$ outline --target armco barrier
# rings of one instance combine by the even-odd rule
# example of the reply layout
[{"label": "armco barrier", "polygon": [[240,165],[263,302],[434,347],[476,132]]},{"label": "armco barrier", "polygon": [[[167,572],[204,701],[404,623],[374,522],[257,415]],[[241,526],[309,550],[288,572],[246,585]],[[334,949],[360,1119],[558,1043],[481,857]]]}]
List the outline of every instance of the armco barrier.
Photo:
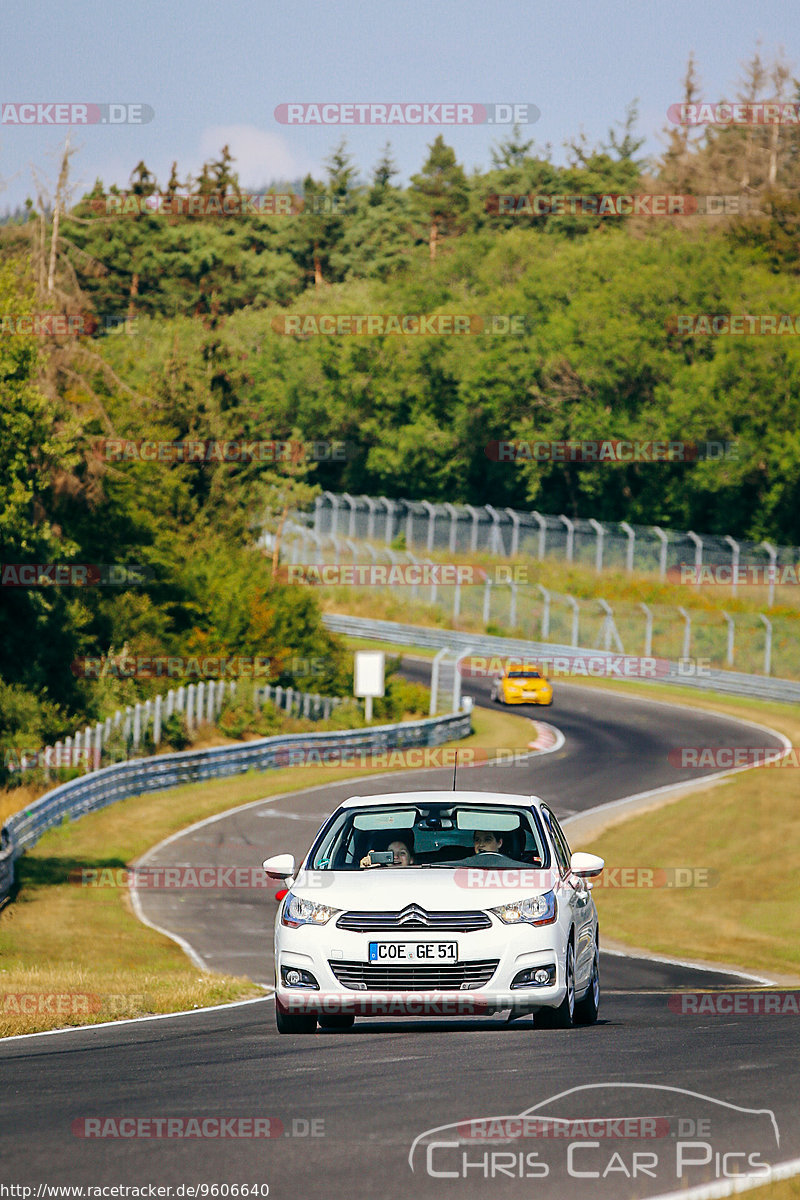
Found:
[{"label": "armco barrier", "polygon": [[280,735],[246,743],[197,751],[186,751],[115,764],[60,785],[30,804],[25,810],[10,817],[3,826],[0,856],[0,896],[7,894],[13,883],[13,862],[22,852],[33,845],[43,833],[67,819],[75,819],[122,799],[152,791],[159,791],[189,783],[235,775],[252,770],[266,770],[282,766],[281,753],[289,749],[312,748],[318,751],[340,748],[378,752],[412,746],[433,746],[468,736],[471,730],[470,713],[466,711],[401,724],[378,726],[352,731]]},{"label": "armco barrier", "polygon": [[[447,648],[469,650],[477,654],[533,658],[567,655],[573,658],[582,655],[594,658],[617,659],[626,657],[602,650],[500,637],[479,633],[470,633],[440,628],[419,626],[334,614],[324,614],[322,623],[333,632],[357,637],[391,642],[395,644],[440,649]],[[653,678],[647,682],[675,684],[705,690],[796,704],[800,702],[800,682],[729,671],[710,670],[697,674],[688,673],[695,668],[691,663],[670,662],[667,673]]]}]

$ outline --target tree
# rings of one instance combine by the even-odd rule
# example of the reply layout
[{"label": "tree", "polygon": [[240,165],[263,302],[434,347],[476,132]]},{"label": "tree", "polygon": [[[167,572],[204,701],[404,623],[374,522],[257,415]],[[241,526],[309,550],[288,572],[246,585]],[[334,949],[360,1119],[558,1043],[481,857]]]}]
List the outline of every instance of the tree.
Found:
[{"label": "tree", "polygon": [[442,135],[438,135],[435,141],[429,147],[429,155],[420,173],[411,176],[411,193],[417,209],[427,220],[430,261],[435,261],[440,238],[457,233],[468,204],[468,187],[463,169],[457,162],[454,150],[445,144]]},{"label": "tree", "polygon": [[[696,190],[694,176],[697,166],[695,151],[697,143],[697,136],[689,125],[678,125],[670,124],[667,128],[667,148],[661,160],[659,172],[660,178],[674,188],[677,194],[691,193]],[[682,101],[683,105],[694,105],[699,102],[701,95],[694,54],[693,50],[689,57],[683,82]]]},{"label": "tree", "polygon": [[517,168],[521,167],[534,144],[533,139],[523,141],[519,125],[515,124],[509,137],[492,148],[491,155],[493,164],[497,169],[510,168]]}]

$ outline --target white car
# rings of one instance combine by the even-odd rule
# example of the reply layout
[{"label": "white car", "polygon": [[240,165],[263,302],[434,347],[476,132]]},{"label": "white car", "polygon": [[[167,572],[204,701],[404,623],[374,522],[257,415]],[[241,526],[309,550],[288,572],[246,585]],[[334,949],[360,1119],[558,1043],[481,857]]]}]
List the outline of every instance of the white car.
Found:
[{"label": "white car", "polygon": [[589,879],[603,871],[604,861],[593,854],[572,853],[552,810],[537,797],[500,793],[424,791],[349,798],[326,820],[300,867],[288,853],[264,860],[267,876],[285,881],[288,891],[279,904],[275,927],[276,1021],[280,1033],[310,1033],[321,1027],[350,1029],[357,1015],[471,1016],[509,1010],[510,1017],[533,1013],[535,1024],[567,1028],[596,1021],[599,1002],[599,932]]}]

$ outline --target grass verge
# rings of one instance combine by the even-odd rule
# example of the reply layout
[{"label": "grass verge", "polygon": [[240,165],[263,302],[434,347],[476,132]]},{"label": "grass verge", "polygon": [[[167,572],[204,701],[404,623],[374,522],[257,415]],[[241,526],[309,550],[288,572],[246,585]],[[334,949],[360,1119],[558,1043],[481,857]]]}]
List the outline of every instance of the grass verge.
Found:
[{"label": "grass verge", "polygon": [[[617,821],[591,839],[591,849],[605,858],[610,867],[695,867],[708,869],[713,886],[671,889],[598,889],[596,896],[604,936],[632,948],[645,948],[658,953],[724,963],[778,975],[800,976],[800,943],[790,935],[800,903],[800,841],[797,836],[798,766],[754,768],[712,787],[699,787],[688,796],[667,802],[663,807]],[[794,709],[786,705],[716,695],[692,694],[678,687],[623,683],[625,693],[754,720],[786,735],[794,747],[800,746],[800,721]],[[749,745],[744,728],[739,745]],[[557,699],[552,718],[557,725]],[[681,782],[679,769],[675,770],[676,783]],[[796,752],[788,761],[797,763]]]},{"label": "grass verge", "polygon": [[[140,923],[132,913],[126,888],[82,888],[69,882],[70,872],[82,868],[122,868],[164,838],[201,819],[251,801],[288,791],[374,774],[376,769],[294,767],[192,785],[126,800],[48,832],[18,863],[19,895],[0,915],[0,1035],[6,1036],[135,1016],[197,1008],[262,994],[252,981],[198,970],[173,941]],[[532,736],[529,723],[502,711],[474,710],[472,736],[447,745],[460,748],[524,749]]]}]

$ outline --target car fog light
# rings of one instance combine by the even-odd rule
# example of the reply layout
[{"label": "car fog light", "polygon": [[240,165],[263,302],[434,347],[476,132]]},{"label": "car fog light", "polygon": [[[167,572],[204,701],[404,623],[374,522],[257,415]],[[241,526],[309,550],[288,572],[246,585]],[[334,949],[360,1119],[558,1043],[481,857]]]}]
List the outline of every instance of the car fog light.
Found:
[{"label": "car fog light", "polygon": [[556,973],[555,965],[550,965],[543,967],[535,968],[531,967],[517,973],[511,984],[512,989],[550,986],[555,983]]},{"label": "car fog light", "polygon": [[319,984],[315,977],[311,972],[303,969],[283,966],[281,968],[281,979],[283,986],[291,988],[299,988],[307,990],[319,990]]}]

